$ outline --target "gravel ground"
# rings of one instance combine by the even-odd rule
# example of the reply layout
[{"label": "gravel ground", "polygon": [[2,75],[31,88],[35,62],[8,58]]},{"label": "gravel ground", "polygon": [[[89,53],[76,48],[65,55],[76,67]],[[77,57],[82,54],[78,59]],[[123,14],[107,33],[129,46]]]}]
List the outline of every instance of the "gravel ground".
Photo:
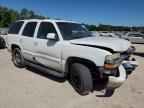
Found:
[{"label": "gravel ground", "polygon": [[104,84],[100,82],[96,82],[95,87],[95,91],[86,96],[81,96],[75,92],[71,85],[69,83],[66,79],[60,79],[49,75],[43,74],[35,69],[29,68],[20,69],[15,67],[12,62],[11,59],[11,55],[7,50],[7,49],[0,50],[0,108],[97,108],[144,108],[144,45],[135,44],[134,46],[137,48],[136,53],[132,56],[136,58],[139,63],[139,65],[136,70],[132,73],[121,87],[115,90],[114,94],[108,95],[104,95],[104,91],[102,86],[104,85]]}]

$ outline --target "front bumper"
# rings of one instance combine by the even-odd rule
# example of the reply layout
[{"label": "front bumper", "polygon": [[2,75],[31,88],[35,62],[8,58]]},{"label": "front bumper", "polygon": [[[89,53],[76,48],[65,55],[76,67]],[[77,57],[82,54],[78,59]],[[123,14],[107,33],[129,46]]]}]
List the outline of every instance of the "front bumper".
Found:
[{"label": "front bumper", "polygon": [[135,70],[138,65],[137,60],[136,62],[134,58],[133,57],[132,61],[123,61],[122,64],[126,71],[127,75],[131,74],[131,72]]},{"label": "front bumper", "polygon": [[123,64],[118,67],[118,73],[120,73],[116,76],[108,76],[108,80],[107,89],[115,89],[121,86],[125,80],[127,76],[129,73],[130,72],[134,71],[135,69],[138,65],[139,64],[135,61],[124,61],[121,63]]},{"label": "front bumper", "polygon": [[113,89],[117,88],[122,85],[126,78],[126,72],[123,66],[121,64],[118,69],[119,75],[117,76],[108,76],[108,83],[106,88],[109,89]]}]

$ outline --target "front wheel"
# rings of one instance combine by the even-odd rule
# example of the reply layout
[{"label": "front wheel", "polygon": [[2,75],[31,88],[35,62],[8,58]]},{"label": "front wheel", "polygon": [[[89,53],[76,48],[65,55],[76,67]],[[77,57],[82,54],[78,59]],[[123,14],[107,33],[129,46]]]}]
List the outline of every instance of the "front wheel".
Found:
[{"label": "front wheel", "polygon": [[71,68],[70,79],[72,85],[76,92],[77,92],[81,95],[86,95],[90,92],[92,91],[93,87],[93,82],[91,74],[88,68],[84,65],[78,63],[74,63]]},{"label": "front wheel", "polygon": [[19,48],[14,48],[16,49],[13,49],[12,53],[12,57],[13,63],[14,63],[16,67],[22,68],[25,67],[24,59],[22,54]]}]

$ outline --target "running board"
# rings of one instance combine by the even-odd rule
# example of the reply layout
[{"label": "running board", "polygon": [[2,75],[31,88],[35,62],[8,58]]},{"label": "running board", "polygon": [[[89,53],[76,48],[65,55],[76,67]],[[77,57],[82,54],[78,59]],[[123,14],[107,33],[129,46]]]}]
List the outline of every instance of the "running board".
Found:
[{"label": "running board", "polygon": [[25,61],[26,64],[37,69],[38,70],[51,75],[62,78],[66,76],[67,75],[63,72],[60,72],[46,67],[35,64],[31,62]]}]

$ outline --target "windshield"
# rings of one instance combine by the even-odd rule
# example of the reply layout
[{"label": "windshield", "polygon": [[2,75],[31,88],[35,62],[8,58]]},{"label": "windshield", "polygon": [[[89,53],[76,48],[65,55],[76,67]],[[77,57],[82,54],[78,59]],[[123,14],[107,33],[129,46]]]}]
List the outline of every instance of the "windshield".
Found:
[{"label": "windshield", "polygon": [[86,29],[83,25],[75,23],[61,22],[57,22],[57,24],[59,28],[64,40],[69,40],[83,38],[88,37],[92,37],[91,33]]}]

